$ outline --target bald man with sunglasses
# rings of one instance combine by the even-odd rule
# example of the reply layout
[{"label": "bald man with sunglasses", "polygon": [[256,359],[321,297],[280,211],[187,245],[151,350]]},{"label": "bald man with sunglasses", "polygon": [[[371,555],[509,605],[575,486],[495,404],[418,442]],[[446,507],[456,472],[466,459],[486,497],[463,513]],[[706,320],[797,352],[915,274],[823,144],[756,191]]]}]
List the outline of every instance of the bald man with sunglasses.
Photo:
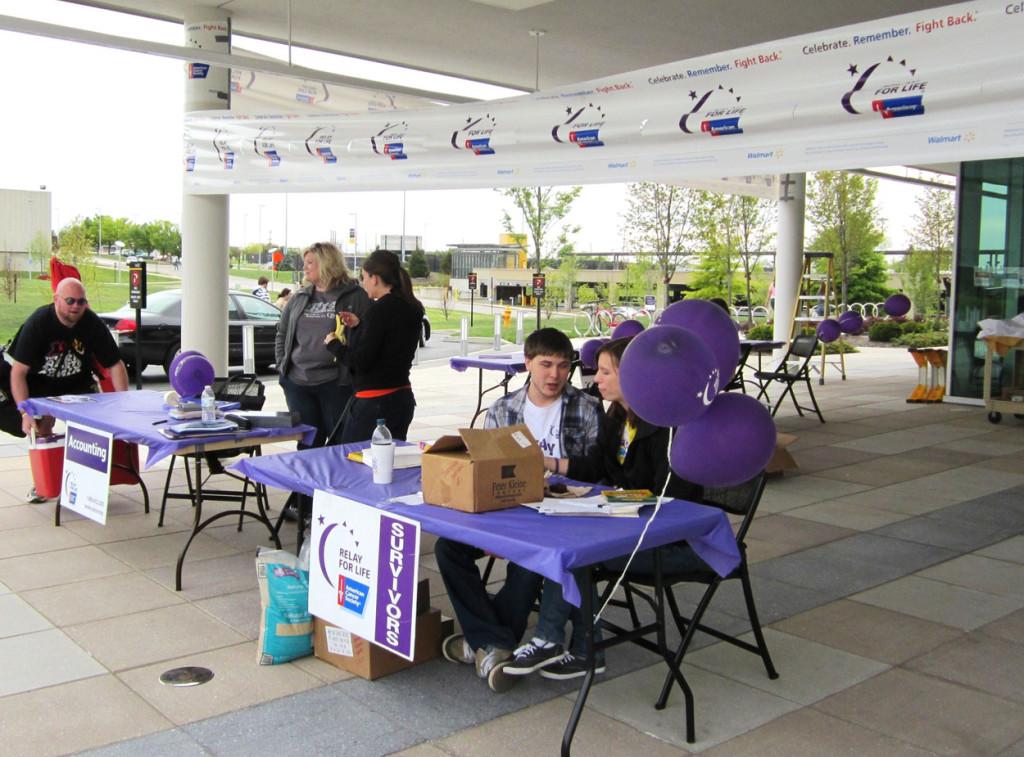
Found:
[{"label": "bald man with sunglasses", "polygon": [[[11,359],[11,395],[16,405],[31,397],[90,393],[95,391],[94,361],[109,371],[116,392],[128,389],[128,377],[116,343],[103,321],[90,309],[84,285],[78,279],[65,278],[58,284],[52,303],[36,310],[23,324],[9,352]],[[55,421],[51,416],[34,417],[21,410],[21,435],[27,435],[34,429],[39,436],[51,433]]]}]

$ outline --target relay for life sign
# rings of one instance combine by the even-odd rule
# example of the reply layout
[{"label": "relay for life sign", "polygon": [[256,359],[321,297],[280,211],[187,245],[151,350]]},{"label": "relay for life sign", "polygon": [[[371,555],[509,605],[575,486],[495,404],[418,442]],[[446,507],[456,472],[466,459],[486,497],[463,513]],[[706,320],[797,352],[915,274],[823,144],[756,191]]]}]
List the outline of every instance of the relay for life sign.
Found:
[{"label": "relay for life sign", "polygon": [[113,438],[110,433],[68,422],[66,431],[64,465],[62,479],[60,505],[105,526],[107,514],[109,495],[110,467],[112,458]]},{"label": "relay for life sign", "polygon": [[406,518],[342,497],[318,490],[314,493],[310,543],[309,609],[312,614],[412,661],[415,648],[415,636],[420,535],[419,524]]}]

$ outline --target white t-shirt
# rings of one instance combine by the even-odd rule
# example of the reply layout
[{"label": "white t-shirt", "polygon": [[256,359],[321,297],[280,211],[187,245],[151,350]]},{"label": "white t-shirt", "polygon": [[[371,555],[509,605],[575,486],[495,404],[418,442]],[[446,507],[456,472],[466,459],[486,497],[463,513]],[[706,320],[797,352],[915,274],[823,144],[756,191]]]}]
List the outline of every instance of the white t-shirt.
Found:
[{"label": "white t-shirt", "polygon": [[524,420],[531,433],[537,440],[542,451],[545,456],[557,458],[562,457],[560,438],[560,427],[564,397],[542,408],[536,405],[527,396],[524,406]]}]

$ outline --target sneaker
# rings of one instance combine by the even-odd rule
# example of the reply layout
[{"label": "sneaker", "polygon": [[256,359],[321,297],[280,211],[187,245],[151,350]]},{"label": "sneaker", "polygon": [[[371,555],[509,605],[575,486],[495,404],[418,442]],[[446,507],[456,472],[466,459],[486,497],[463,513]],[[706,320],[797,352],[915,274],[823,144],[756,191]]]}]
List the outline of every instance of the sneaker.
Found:
[{"label": "sneaker", "polygon": [[505,693],[522,680],[520,676],[511,676],[506,674],[508,662],[501,662],[494,665],[488,673],[487,678],[487,682],[490,689],[497,693]]},{"label": "sneaker", "polygon": [[474,652],[465,639],[464,635],[460,633],[456,633],[446,638],[443,643],[442,648],[443,656],[448,660],[452,662],[466,664],[474,664],[476,659]]},{"label": "sneaker", "polygon": [[477,674],[480,678],[487,679],[490,672],[497,664],[507,662],[513,654],[508,650],[490,646],[476,650],[474,660]]},{"label": "sneaker", "polygon": [[505,666],[504,673],[508,675],[527,675],[540,669],[557,662],[564,656],[564,650],[560,644],[544,641],[535,637],[531,641],[515,650],[513,660]]},{"label": "sneaker", "polygon": [[37,494],[36,490],[33,486],[29,492],[26,496],[26,502],[29,504],[38,504],[45,503],[48,499]]},{"label": "sneaker", "polygon": [[[545,678],[556,680],[565,680],[582,677],[587,673],[589,666],[585,658],[575,656],[567,652],[562,658],[553,664],[547,666],[540,670],[540,675]],[[600,674],[606,671],[605,663],[598,661],[593,669],[596,674]]]}]

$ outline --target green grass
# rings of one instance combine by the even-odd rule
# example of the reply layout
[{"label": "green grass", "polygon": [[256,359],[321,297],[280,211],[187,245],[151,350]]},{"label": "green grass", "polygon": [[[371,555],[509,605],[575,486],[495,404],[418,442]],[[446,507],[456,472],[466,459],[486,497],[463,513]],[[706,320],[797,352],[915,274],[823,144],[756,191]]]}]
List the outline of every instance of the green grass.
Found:
[{"label": "green grass", "polygon": [[[272,282],[274,282],[280,286],[275,287],[278,291],[283,286],[293,287],[296,286],[292,283],[293,271],[273,271],[261,266],[249,265],[244,265],[241,267],[236,267],[232,264],[229,270],[229,275],[235,277],[248,278],[252,279],[254,285],[260,276],[266,276]],[[301,278],[301,270],[299,273]]]},{"label": "green grass", "polygon": [[[469,316],[469,312],[450,310],[447,320],[441,308],[426,308],[426,314],[430,321],[432,332],[443,331],[453,331],[458,333],[461,328],[461,319]],[[496,308],[493,312],[488,308],[479,308],[474,313],[473,323],[468,334],[473,337],[491,337],[494,332],[494,313],[503,313],[503,308]],[[550,319],[542,312],[542,327],[550,326],[561,330],[571,338],[575,336],[572,327],[572,316],[554,314]],[[502,338],[507,341],[514,341],[516,333],[516,319],[514,313],[509,325],[502,328]],[[531,312],[524,320],[524,335],[531,333],[536,325],[536,314]]]},{"label": "green grass", "polygon": [[[0,295],[0,343],[6,343],[34,310],[53,301],[50,281],[24,277],[19,279],[17,301],[7,300],[5,295]],[[115,310],[128,302],[128,275],[126,269],[120,272],[120,284],[116,283],[117,272],[113,269],[96,266],[86,265],[82,267],[83,280],[86,286],[91,308],[97,313]],[[147,278],[147,291],[152,292],[180,287],[180,279],[151,274]]]}]

